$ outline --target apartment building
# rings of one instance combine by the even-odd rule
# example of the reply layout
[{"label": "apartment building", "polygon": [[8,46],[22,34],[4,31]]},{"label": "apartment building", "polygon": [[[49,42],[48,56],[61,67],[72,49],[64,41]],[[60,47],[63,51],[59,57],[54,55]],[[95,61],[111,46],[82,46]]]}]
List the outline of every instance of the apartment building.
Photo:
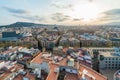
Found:
[{"label": "apartment building", "polygon": [[120,49],[118,48],[114,48],[114,51],[110,51],[102,52],[99,53],[99,68],[102,69],[119,69],[120,67]]}]

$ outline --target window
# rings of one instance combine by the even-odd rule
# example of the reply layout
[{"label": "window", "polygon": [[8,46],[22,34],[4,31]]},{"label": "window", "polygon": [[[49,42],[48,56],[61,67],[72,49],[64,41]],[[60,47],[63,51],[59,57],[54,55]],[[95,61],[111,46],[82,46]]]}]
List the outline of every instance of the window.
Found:
[{"label": "window", "polygon": [[104,65],[107,66],[107,64]]}]

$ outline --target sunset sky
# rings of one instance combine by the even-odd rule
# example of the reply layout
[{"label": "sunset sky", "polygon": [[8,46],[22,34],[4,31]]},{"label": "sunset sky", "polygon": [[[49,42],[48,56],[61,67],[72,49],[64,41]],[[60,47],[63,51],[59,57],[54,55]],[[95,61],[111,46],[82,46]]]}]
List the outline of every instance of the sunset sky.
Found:
[{"label": "sunset sky", "polygon": [[62,24],[69,25],[86,24],[100,24],[114,22],[120,22],[120,0],[0,0],[0,25],[4,25],[9,24],[16,22],[32,22],[36,23],[53,24]]}]

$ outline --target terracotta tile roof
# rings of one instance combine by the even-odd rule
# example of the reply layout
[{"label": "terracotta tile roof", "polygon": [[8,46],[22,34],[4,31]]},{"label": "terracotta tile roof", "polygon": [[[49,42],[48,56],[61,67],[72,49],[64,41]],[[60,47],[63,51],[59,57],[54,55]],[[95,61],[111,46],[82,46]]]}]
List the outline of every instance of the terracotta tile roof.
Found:
[{"label": "terracotta tile roof", "polygon": [[64,80],[78,80],[78,75],[76,74],[66,73]]},{"label": "terracotta tile roof", "polygon": [[62,66],[67,66],[67,59],[65,58],[58,63]]},{"label": "terracotta tile roof", "polygon": [[69,48],[64,48],[63,51],[65,54],[66,52],[68,49]]},{"label": "terracotta tile roof", "polygon": [[46,80],[57,80],[58,74],[59,73],[55,72],[55,69],[59,67],[59,65],[52,63],[49,64],[50,68],[50,71],[48,75]]},{"label": "terracotta tile roof", "polygon": [[[89,74],[95,77],[96,80],[107,80],[107,77],[106,77],[95,71],[88,67],[81,64],[80,63],[80,67],[79,71],[81,74],[80,73],[79,78],[81,78],[83,70],[87,70],[88,74]],[[91,79],[92,78],[87,75],[84,75],[88,77],[86,78],[89,78],[91,80]]]},{"label": "terracotta tile roof", "polygon": [[33,74],[27,73],[27,75],[25,77],[29,78],[31,80],[35,80],[35,77],[37,77]]},{"label": "terracotta tile roof", "polygon": [[18,75],[12,80],[23,80],[23,75]]},{"label": "terracotta tile roof", "polygon": [[8,70],[12,72],[13,71],[14,72],[24,68],[24,66],[20,64],[16,64],[11,68]]},{"label": "terracotta tile roof", "polygon": [[11,75],[12,77],[12,72],[15,72],[19,70],[19,69],[23,69],[23,66],[19,64],[16,64],[8,70],[4,72],[4,73],[0,75],[0,80],[2,79],[2,80],[10,77]]},{"label": "terracotta tile roof", "polygon": [[58,74],[59,73],[55,72],[55,69],[59,67],[60,65],[65,66],[67,66],[67,59],[65,58],[58,63],[60,64],[49,63],[50,69],[50,74],[49,72],[48,76],[46,80],[57,80]]},{"label": "terracotta tile roof", "polygon": [[42,53],[38,53],[40,54],[34,58],[31,62],[34,63],[41,64],[43,61],[41,57],[42,55]]},{"label": "terracotta tile roof", "polygon": [[0,80],[3,80],[7,78],[7,77],[13,73],[10,72],[6,72],[0,75]]},{"label": "terracotta tile roof", "polygon": [[32,74],[31,75],[28,71],[27,74],[25,76],[20,74],[16,76],[13,80],[23,80],[24,77],[29,79],[30,80],[35,80],[35,78],[36,76]]}]

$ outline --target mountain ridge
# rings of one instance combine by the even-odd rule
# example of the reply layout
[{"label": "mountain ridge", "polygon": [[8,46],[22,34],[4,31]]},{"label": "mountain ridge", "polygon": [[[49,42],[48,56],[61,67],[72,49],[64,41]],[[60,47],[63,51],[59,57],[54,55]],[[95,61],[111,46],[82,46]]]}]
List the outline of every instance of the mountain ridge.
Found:
[{"label": "mountain ridge", "polygon": [[51,26],[51,24],[38,24],[30,22],[17,22],[7,25],[0,26],[1,27],[26,27],[39,26]]},{"label": "mountain ridge", "polygon": [[[39,26],[38,27],[51,26],[55,26],[55,25],[56,24],[52,25],[54,24],[40,24],[29,22],[17,22],[7,25],[0,26],[0,28],[5,27],[11,28],[14,27],[30,27],[37,26],[35,27]],[[120,26],[120,22],[109,22],[111,23],[102,24],[100,25],[105,25],[116,26]],[[56,25],[56,26],[66,26],[64,25]],[[84,26],[86,26],[85,24]],[[87,26],[89,26],[88,24]],[[98,26],[100,26],[99,24]],[[71,24],[71,26],[72,26],[72,25]],[[91,26],[91,25],[90,24],[90,26]],[[94,26],[94,25],[93,24],[93,26]]]}]

